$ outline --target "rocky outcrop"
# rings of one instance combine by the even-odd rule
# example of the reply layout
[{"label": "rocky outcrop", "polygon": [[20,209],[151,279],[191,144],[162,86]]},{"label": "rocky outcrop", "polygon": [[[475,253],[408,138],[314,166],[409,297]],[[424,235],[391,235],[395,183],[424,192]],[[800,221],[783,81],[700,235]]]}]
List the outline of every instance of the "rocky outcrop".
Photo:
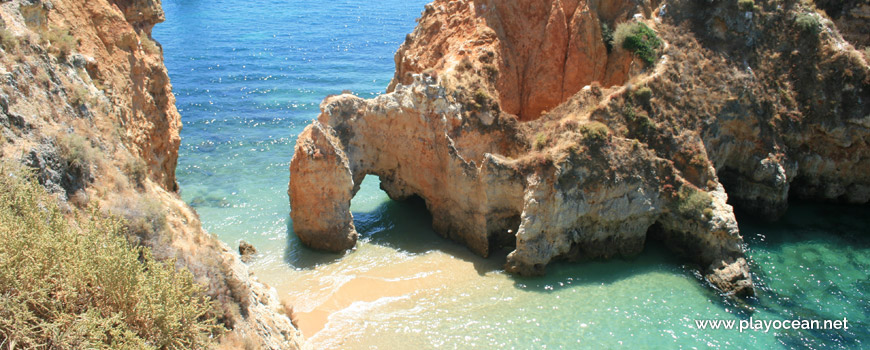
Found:
[{"label": "rocky outcrop", "polygon": [[396,55],[396,74],[389,91],[399,82],[409,85],[412,73],[420,73],[427,69],[445,71],[449,68],[462,69],[461,65],[477,64],[481,66],[487,78],[493,80],[503,111],[516,115],[523,121],[538,119],[544,112],[552,109],[594,81],[606,87],[625,84],[632,70],[632,56],[625,51],[608,49],[602,37],[602,25],[613,28],[615,24],[638,12],[649,14],[652,9],[648,2],[587,0],[546,1],[522,0],[509,2],[493,1],[435,1],[427,6],[416,30],[408,36]]},{"label": "rocky outcrop", "polygon": [[257,281],[233,251],[215,237],[203,231],[196,213],[179,198],[175,178],[181,123],[159,45],[151,37],[151,28],[164,18],[159,0],[13,0],[0,3],[2,54],[0,60],[0,156],[17,160],[33,169],[41,184],[60,198],[63,207],[70,212],[90,213],[88,206],[95,203],[103,212],[126,218],[130,242],[150,247],[155,257],[168,261],[176,261],[178,268],[190,270],[198,282],[206,286],[208,295],[215,301],[215,315],[231,332],[224,338],[272,349],[301,349],[302,337],[282,310],[274,290]]},{"label": "rocky outcrop", "polygon": [[[397,73],[386,94],[367,101],[351,95],[329,96],[321,105],[321,115],[300,135],[290,169],[289,191],[294,232],[309,246],[338,252],[353,247],[357,238],[349,205],[364,175],[377,175],[385,192],[398,201],[415,195],[425,199],[436,233],[463,243],[483,257],[498,246],[513,246],[505,265],[507,271],[525,275],[542,274],[550,261],[624,257],[640,253],[647,239],[657,239],[699,266],[709,283],[727,294],[748,295],[755,291],[731,203],[774,220],[786,210],[788,195],[860,203],[868,202],[868,127],[870,82],[866,60],[840,37],[832,23],[804,4],[756,1],[753,9],[740,9],[736,3],[681,0],[639,7],[632,2],[532,0],[507,3],[487,1],[435,1],[426,7],[418,26],[396,54]],[[609,26],[638,20],[655,29],[664,43],[655,64],[647,69],[631,52],[615,46],[609,54],[597,30],[605,21]],[[817,29],[807,24],[806,15],[819,21]]]},{"label": "rocky outcrop", "polygon": [[[558,259],[595,259],[637,255],[643,248],[649,227],[658,224],[665,239],[689,253],[714,276],[719,265],[738,265],[737,270],[747,273],[736,222],[721,185],[709,190],[713,196],[680,178],[673,166],[636,142],[608,135],[590,136],[555,159],[532,157],[512,159],[515,151],[500,148],[496,140],[505,139],[507,133],[518,133],[510,117],[496,119],[488,126],[463,119],[462,106],[447,96],[444,88],[417,75],[418,81],[409,86],[397,86],[394,92],[367,101],[348,94],[325,99],[319,119],[301,133],[291,165],[290,194],[294,231],[307,246],[338,252],[353,247],[357,238],[348,206],[365,175],[378,175],[383,189],[391,198],[399,200],[415,195],[422,197],[433,217],[433,229],[445,237],[461,242],[480,255],[487,256],[491,250],[503,245],[516,246],[505,264],[508,271],[525,275],[543,275],[546,264]],[[750,278],[747,274],[728,291],[743,294],[753,293]],[[489,145],[488,149],[465,149],[462,145]],[[733,279],[716,277],[712,281]],[[575,126],[581,131],[586,125]]]}]

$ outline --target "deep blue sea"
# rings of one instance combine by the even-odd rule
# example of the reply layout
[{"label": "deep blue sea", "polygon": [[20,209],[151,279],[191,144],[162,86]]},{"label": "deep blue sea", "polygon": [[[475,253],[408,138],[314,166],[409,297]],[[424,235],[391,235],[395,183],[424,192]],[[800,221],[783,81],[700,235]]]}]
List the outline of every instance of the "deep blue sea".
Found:
[{"label": "deep blue sea", "polygon": [[[377,177],[367,178],[352,207],[362,239],[356,250],[343,256],[316,253],[301,246],[290,228],[287,189],[289,165],[297,135],[318,113],[322,98],[348,90],[366,98],[383,93],[394,71],[393,53],[411,30],[426,1],[319,1],[163,0],[167,21],[155,28],[153,36],[161,43],[184,126],[177,174],[184,200],[196,208],[206,229],[234,247],[243,239],[254,244],[261,252],[252,265],[257,277],[277,289],[281,297],[296,306],[303,332],[316,349],[501,348],[531,349],[670,348],[860,349],[870,347],[870,210],[866,207],[794,203],[788,217],[777,223],[762,223],[740,214],[741,228],[749,246],[760,297],[745,304],[726,303],[695,276],[694,270],[652,242],[644,254],[632,260],[552,265],[546,278],[518,279],[500,270],[505,252],[484,260],[432,233],[429,215],[419,202],[392,202],[378,188]],[[848,319],[848,331],[748,331],[698,329],[695,319],[746,320],[750,318],[768,320],[815,319]]]}]

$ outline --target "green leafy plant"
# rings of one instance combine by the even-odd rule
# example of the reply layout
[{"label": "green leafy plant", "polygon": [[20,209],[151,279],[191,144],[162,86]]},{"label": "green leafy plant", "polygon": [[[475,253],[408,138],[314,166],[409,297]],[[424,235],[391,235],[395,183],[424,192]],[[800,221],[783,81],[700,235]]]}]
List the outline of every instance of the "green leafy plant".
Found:
[{"label": "green leafy plant", "polygon": [[615,46],[624,48],[633,52],[648,65],[654,64],[657,58],[657,50],[662,44],[656,33],[642,22],[625,22],[617,25],[614,35],[614,42]]},{"label": "green leafy plant", "polygon": [[797,14],[795,21],[796,24],[799,29],[804,32],[812,35],[816,35],[821,32],[822,26],[817,16],[816,16],[811,13],[805,13]]},{"label": "green leafy plant", "polygon": [[580,126],[580,131],[584,138],[584,139],[593,141],[594,142],[602,142],[606,140],[610,130],[605,124],[595,121],[588,123]]},{"label": "green leafy plant", "polygon": [[633,91],[632,95],[635,101],[639,102],[645,105],[648,105],[651,99],[652,95],[652,91],[649,87],[645,86],[641,86]]}]

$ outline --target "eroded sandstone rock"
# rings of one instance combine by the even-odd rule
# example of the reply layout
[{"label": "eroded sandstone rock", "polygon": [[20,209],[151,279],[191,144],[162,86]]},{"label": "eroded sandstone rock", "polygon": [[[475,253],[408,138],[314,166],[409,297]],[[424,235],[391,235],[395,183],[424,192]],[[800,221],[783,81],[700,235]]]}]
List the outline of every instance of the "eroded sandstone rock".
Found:
[{"label": "eroded sandstone rock", "polygon": [[[498,246],[513,247],[505,265],[506,271],[526,275],[542,274],[551,261],[617,258],[639,254],[647,239],[662,240],[670,249],[698,265],[710,284],[728,295],[753,295],[750,267],[731,203],[773,221],[787,210],[788,196],[859,203],[870,201],[870,106],[870,66],[815,9],[799,3],[779,5],[758,0],[752,11],[740,10],[736,3],[677,0],[650,3],[542,0],[505,3],[482,1],[436,1],[426,7],[418,26],[396,54],[397,73],[386,94],[367,101],[351,95],[331,96],[322,103],[320,117],[300,136],[290,171],[293,229],[304,242],[340,252],[356,242],[348,205],[365,174],[379,175],[382,187],[394,200],[420,195],[433,215],[433,229],[484,256]],[[641,21],[657,31],[664,43],[654,66],[645,69],[631,53],[618,47],[608,54],[594,32],[604,20],[613,27],[629,21]],[[821,18],[819,32],[803,30],[794,20],[799,13]],[[315,186],[322,177],[329,186]],[[318,208],[300,203],[319,203]]]},{"label": "eroded sandstone rock", "polygon": [[[350,201],[365,175],[379,175],[382,188],[394,199],[403,199],[413,195],[422,197],[433,217],[433,229],[443,236],[461,242],[483,257],[501,245],[516,246],[505,262],[507,271],[524,275],[542,275],[548,263],[561,259],[575,260],[634,256],[642,251],[650,227],[657,222],[663,227],[666,239],[685,250],[704,266],[710,266],[711,281],[720,281],[712,267],[742,259],[741,238],[731,209],[721,186],[712,190],[713,196],[696,211],[684,212],[679,210],[681,197],[665,191],[661,184],[663,178],[670,177],[672,183],[698,193],[707,193],[676,176],[672,165],[649,150],[627,140],[614,138],[590,143],[587,149],[566,153],[559,159],[542,161],[532,158],[510,159],[493,146],[481,156],[457,146],[464,137],[479,140],[517,132],[510,123],[498,117],[488,130],[470,128],[474,123],[464,119],[461,106],[453,101],[437,83],[417,75],[417,81],[409,86],[398,86],[394,92],[367,101],[349,94],[327,98],[322,104],[320,117],[301,134],[291,166],[290,190],[294,231],[304,243],[316,248],[341,252],[353,246],[357,238],[349,208]],[[738,266],[745,274],[746,282],[720,285],[735,293],[752,294],[752,284],[744,263]],[[701,209],[711,209],[706,217]]]}]

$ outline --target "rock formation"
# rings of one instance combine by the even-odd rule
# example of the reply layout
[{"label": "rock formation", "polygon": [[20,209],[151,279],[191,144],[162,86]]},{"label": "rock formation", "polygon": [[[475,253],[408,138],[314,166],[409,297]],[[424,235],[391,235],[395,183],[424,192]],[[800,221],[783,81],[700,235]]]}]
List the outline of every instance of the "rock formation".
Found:
[{"label": "rock formation", "polygon": [[69,211],[86,212],[88,205],[95,204],[104,211],[128,219],[129,241],[150,247],[155,257],[164,260],[174,259],[179,269],[188,269],[216,303],[216,315],[231,332],[225,337],[230,344],[240,341],[270,349],[301,349],[301,334],[279,310],[283,309],[274,290],[255,280],[238,255],[215,237],[203,231],[196,213],[179,198],[175,178],[181,123],[159,45],[151,37],[151,28],[164,17],[160,0],[13,0],[0,3],[2,54],[0,58],[0,153],[5,160],[16,160],[32,168],[41,184],[57,195]]},{"label": "rock formation", "polygon": [[[751,295],[755,291],[731,203],[773,220],[786,210],[789,196],[865,204],[870,198],[870,150],[866,143],[870,126],[870,69],[865,58],[840,36],[834,24],[810,7],[798,2],[756,1],[753,8],[739,8],[737,3],[681,0],[659,2],[530,0],[512,2],[436,0],[425,8],[418,25],[396,54],[396,75],[386,94],[367,101],[349,94],[325,98],[318,118],[300,134],[291,164],[289,191],[294,232],[310,247],[338,252],[353,247],[357,238],[349,205],[365,175],[378,175],[383,190],[396,201],[417,195],[426,201],[436,233],[463,243],[483,257],[499,246],[513,247],[504,267],[510,272],[526,275],[542,274],[550,261],[625,257],[640,253],[647,239],[661,240],[674,251],[697,263],[710,284],[728,295]],[[648,67],[629,50],[615,44],[608,53],[605,29],[637,21],[653,28],[663,43],[654,64]]]}]

